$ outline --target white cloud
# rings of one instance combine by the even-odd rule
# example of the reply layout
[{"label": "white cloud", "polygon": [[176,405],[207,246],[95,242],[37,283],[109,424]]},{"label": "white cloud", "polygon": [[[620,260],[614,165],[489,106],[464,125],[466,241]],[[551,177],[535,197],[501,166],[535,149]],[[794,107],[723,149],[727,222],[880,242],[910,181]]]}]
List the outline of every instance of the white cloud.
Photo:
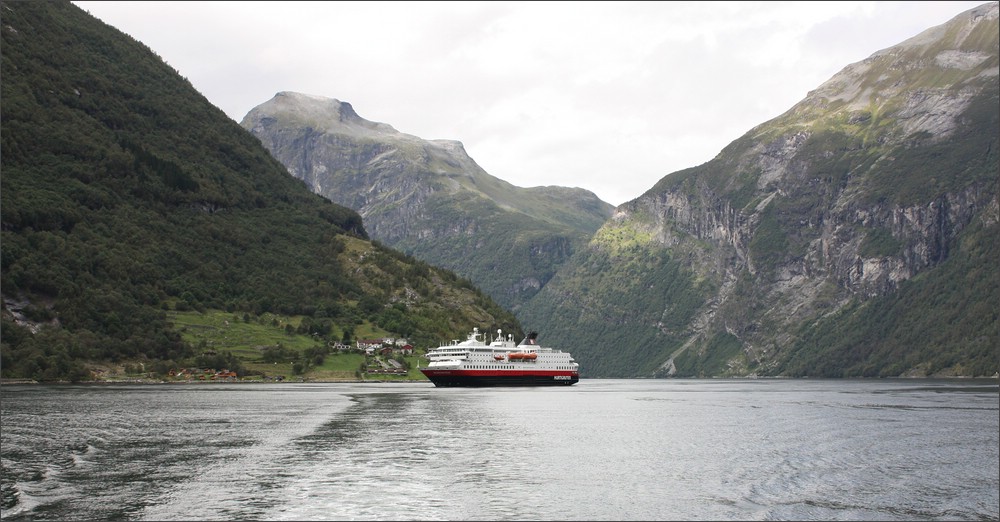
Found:
[{"label": "white cloud", "polygon": [[235,121],[279,91],[295,91],[348,101],[362,117],[423,138],[462,140],[468,153],[489,173],[519,186],[555,185],[584,187],[614,205],[637,197],[669,173],[704,163],[749,129],[784,112],[842,68],[939,24],[983,2],[183,2],[79,2],[75,4],[147,45]]}]

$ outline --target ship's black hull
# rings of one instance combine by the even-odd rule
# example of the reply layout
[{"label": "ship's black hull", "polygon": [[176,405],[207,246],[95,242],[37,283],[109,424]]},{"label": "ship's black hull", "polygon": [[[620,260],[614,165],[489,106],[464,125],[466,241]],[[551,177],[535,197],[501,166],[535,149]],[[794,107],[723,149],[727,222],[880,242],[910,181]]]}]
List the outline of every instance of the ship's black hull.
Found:
[{"label": "ship's black hull", "polygon": [[436,387],[529,387],[552,386],[569,386],[577,383],[579,379],[577,375],[532,375],[528,374],[499,376],[495,375],[440,374],[435,374],[425,371],[423,372]]}]

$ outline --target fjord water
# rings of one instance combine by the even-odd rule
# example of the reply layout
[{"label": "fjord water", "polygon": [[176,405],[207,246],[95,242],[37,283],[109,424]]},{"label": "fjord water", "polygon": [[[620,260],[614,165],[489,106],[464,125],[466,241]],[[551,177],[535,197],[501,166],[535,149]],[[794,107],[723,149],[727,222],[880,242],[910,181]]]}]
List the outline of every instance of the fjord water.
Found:
[{"label": "fjord water", "polygon": [[997,520],[1000,501],[1000,392],[997,380],[582,380],[572,388],[444,389],[425,383],[323,384],[6,385],[0,388],[2,520],[878,520]]}]

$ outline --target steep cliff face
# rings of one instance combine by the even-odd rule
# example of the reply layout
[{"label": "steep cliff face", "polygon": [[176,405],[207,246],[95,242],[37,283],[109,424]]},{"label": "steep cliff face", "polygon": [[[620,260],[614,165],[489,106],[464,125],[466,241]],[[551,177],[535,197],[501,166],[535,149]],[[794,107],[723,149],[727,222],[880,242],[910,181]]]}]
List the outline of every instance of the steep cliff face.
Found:
[{"label": "steep cliff face", "polygon": [[[646,194],[622,206],[562,274],[522,310],[521,317],[540,321],[571,320],[553,334],[559,344],[588,347],[627,326],[635,342],[657,346],[617,356],[636,359],[630,365],[619,364],[600,347],[575,351],[586,369],[615,376],[664,375],[880,375],[995,372],[998,358],[996,269],[986,266],[998,240],[998,40],[997,5],[994,1],[842,70],[785,114],[748,132],[704,165],[666,176]],[[596,317],[573,310],[573,303],[615,302],[623,308],[656,306],[656,301],[628,294],[641,289],[626,285],[623,293],[600,283],[609,277],[588,272],[587,265],[611,271],[653,254],[666,260],[661,275],[673,278],[660,315],[683,315],[682,327],[642,310],[617,315],[633,319],[592,325]],[[962,318],[963,328],[977,332],[939,331],[957,326],[933,326],[935,335],[911,339],[903,331],[909,321],[936,325],[945,312],[937,302],[958,302],[974,316]],[[950,279],[971,269],[981,276],[966,287],[966,298]],[[931,302],[900,301],[904,295],[926,295]],[[939,346],[948,335],[961,347]],[[872,318],[876,310],[885,315],[880,322]],[[920,290],[942,284],[943,291]]]},{"label": "steep cliff face", "polygon": [[399,132],[389,125],[367,121],[356,114],[351,105],[334,99],[283,91],[248,113],[242,123],[294,176],[304,181],[314,192],[360,213],[370,237],[432,264],[448,268],[470,279],[505,307],[515,310],[547,283],[561,264],[609,217],[612,207],[587,190],[556,187],[520,188],[489,175],[470,158],[459,141],[426,140]]}]

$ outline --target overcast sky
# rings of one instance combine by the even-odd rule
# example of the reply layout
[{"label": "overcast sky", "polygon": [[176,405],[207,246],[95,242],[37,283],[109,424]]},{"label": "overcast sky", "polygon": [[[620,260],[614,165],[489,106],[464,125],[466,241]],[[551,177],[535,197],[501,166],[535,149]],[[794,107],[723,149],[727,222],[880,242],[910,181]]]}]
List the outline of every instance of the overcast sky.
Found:
[{"label": "overcast sky", "polygon": [[208,100],[238,122],[252,109],[284,90],[348,101],[361,117],[425,139],[461,140],[470,156],[490,174],[522,187],[553,185],[586,188],[614,206],[636,198],[667,174],[704,163],[753,127],[780,115],[841,69],[986,2],[949,1],[931,2],[451,2],[230,2],[75,1],[83,10],[144,43],[194,85]]}]

